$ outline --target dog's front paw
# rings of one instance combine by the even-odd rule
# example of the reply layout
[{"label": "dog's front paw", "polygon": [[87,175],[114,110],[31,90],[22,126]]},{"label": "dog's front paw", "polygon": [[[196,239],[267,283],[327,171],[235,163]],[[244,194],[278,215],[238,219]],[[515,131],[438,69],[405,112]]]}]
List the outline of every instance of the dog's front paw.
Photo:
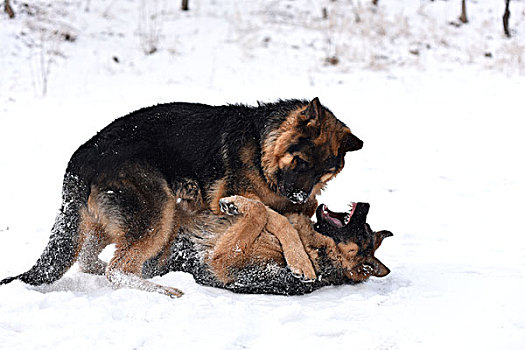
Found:
[{"label": "dog's front paw", "polygon": [[224,213],[228,215],[234,216],[239,214],[239,210],[236,204],[232,201],[231,197],[226,197],[228,198],[223,198],[219,200],[219,202],[220,210]]},{"label": "dog's front paw", "polygon": [[289,254],[288,256],[285,256],[288,266],[294,276],[306,282],[312,282],[316,280],[317,276],[314,268],[308,256],[303,256],[300,253],[298,257],[293,254]]}]

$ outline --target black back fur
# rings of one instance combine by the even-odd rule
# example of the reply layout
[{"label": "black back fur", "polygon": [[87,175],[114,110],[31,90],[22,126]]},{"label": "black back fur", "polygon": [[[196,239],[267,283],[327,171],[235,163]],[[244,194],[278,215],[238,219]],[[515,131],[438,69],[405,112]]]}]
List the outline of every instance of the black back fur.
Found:
[{"label": "black back fur", "polygon": [[[169,184],[184,177],[197,180],[205,197],[208,185],[224,176],[227,168],[236,168],[236,163],[240,164],[239,156],[241,147],[254,139],[259,147],[265,133],[281,123],[290,111],[309,102],[298,100],[289,100],[252,107],[241,105],[215,106],[186,103],[170,103],[142,109],[114,121],[76,151],[68,166],[68,172],[80,176],[87,184],[96,183],[101,174],[109,175],[131,160],[135,162],[144,162],[160,171]],[[255,154],[260,154],[260,149]]]}]

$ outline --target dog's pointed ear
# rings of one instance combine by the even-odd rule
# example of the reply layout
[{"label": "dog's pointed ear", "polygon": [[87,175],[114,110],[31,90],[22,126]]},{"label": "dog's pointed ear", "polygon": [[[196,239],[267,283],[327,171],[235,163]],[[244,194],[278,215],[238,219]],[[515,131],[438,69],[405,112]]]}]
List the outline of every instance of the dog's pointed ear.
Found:
[{"label": "dog's pointed ear", "polygon": [[389,274],[391,270],[378,259],[374,257],[373,256],[370,260],[372,267],[373,265],[373,270],[372,275],[378,277],[383,277]]},{"label": "dog's pointed ear", "polygon": [[363,281],[369,278],[370,276],[383,277],[389,274],[390,271],[381,261],[374,257],[369,257],[363,262],[359,264],[352,269],[350,274],[351,278],[355,281]]},{"label": "dog's pointed ear", "polygon": [[383,230],[375,233],[375,240],[374,247],[374,251],[378,249],[378,248],[381,244],[384,238],[393,236],[393,233],[389,231],[385,230]]},{"label": "dog's pointed ear", "polygon": [[342,148],[343,152],[347,152],[356,151],[362,148],[363,146],[363,141],[350,132],[346,134],[342,142]]},{"label": "dog's pointed ear", "polygon": [[301,112],[301,116],[303,121],[306,122],[321,120],[323,115],[323,108],[320,102],[318,97],[315,97],[308,105],[305,110]]}]

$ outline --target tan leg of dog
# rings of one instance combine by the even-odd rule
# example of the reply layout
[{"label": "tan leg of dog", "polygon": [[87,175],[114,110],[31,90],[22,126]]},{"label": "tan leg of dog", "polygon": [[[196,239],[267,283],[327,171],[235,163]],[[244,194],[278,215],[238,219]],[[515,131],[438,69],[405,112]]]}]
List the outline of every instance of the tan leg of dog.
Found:
[{"label": "tan leg of dog", "polygon": [[124,287],[157,292],[173,297],[179,297],[183,295],[183,292],[175,288],[162,286],[146,280],[141,277],[144,262],[159,253],[160,249],[165,246],[170,239],[173,229],[175,210],[175,201],[173,198],[166,203],[157,223],[151,229],[148,233],[136,240],[130,241],[125,235],[121,234],[119,239],[116,243],[116,251],[106,270],[106,276],[113,286],[118,288]]},{"label": "tan leg of dog", "polygon": [[99,259],[99,255],[102,251],[109,243],[105,238],[102,229],[98,229],[94,231],[90,230],[85,234],[85,238],[80,252],[78,258],[79,267],[82,272],[99,275],[104,275],[107,266],[107,263]]},{"label": "tan leg of dog", "polygon": [[212,257],[212,266],[221,280],[226,283],[229,279],[228,267],[243,267],[251,258],[250,253],[253,249],[252,245],[265,228],[280,241],[287,264],[294,274],[308,280],[316,279],[315,271],[297,232],[285,217],[272,210],[256,199],[250,199],[240,196],[233,196],[220,199],[221,210],[230,215],[242,215],[226,232],[218,241]]},{"label": "tan leg of dog", "polygon": [[317,277],[311,261],[300,238],[298,233],[288,220],[287,218],[267,207],[268,215],[268,221],[266,227],[268,231],[277,237],[281,244],[286,262],[292,273],[307,280],[313,280]]},{"label": "tan leg of dog", "polygon": [[210,258],[210,265],[216,275],[221,282],[226,283],[231,282],[230,269],[232,268],[245,266],[250,260],[254,242],[261,233],[265,226],[267,221],[267,211],[265,205],[258,201],[239,196],[232,196],[220,199],[220,206],[222,211],[229,215],[239,215],[239,219],[233,224],[228,229],[219,239]]}]

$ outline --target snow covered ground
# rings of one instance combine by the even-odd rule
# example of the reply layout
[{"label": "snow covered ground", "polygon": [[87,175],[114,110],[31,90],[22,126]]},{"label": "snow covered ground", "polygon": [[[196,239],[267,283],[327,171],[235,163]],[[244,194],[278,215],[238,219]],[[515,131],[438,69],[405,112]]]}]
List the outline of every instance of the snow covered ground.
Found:
[{"label": "snow covered ground", "polygon": [[[111,289],[105,278],[82,274],[75,267],[54,285],[35,288],[16,282],[0,288],[0,349],[209,349],[327,348],[384,349],[525,349],[525,230],[522,223],[525,193],[525,141],[523,134],[525,78],[525,0],[511,0],[511,39],[505,38],[500,27],[504,1],[467,1],[470,24],[456,27],[460,1],[380,1],[377,9],[365,1],[190,1],[190,12],[180,13],[177,1],[81,0],[77,1],[35,1],[28,7],[15,0],[16,19],[0,18],[0,279],[27,270],[36,260],[45,246],[59,203],[62,174],[72,152],[98,130],[117,117],[143,106],[170,101],[195,101],[213,104],[266,101],[290,97],[318,97],[366,143],[361,151],[347,155],[347,166],[320,198],[332,208],[342,210],[351,201],[371,202],[369,222],[374,229],[389,229],[396,235],[384,241],[377,255],[392,271],[389,276],[359,285],[324,288],[309,295],[296,297],[237,294],[197,285],[189,274],[171,273],[154,281],[182,289],[187,294],[176,300],[147,292]],[[326,64],[325,59],[337,56],[338,65]],[[322,20],[322,7],[327,7],[328,19]]]}]

